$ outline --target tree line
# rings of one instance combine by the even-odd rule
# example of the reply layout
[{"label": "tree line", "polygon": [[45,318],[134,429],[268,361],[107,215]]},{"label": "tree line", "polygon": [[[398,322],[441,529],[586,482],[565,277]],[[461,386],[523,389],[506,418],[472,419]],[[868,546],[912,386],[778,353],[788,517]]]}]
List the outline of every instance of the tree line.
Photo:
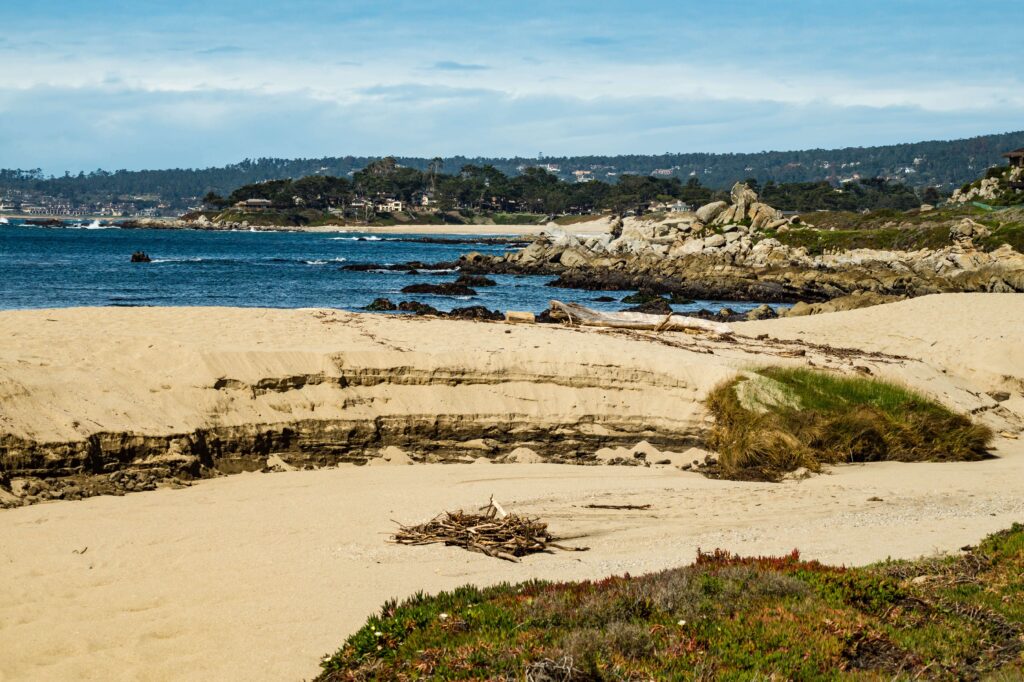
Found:
[{"label": "tree line", "polygon": [[[932,186],[947,192],[979,177],[988,167],[1003,163],[1001,153],[1024,146],[1024,131],[956,140],[827,150],[775,151],[741,154],[719,154],[701,153],[646,155],[485,158],[451,157],[444,159],[444,167],[456,169],[466,166],[492,167],[510,178],[526,172],[532,167],[548,165],[558,167],[559,178],[569,179],[573,170],[589,170],[596,179],[613,185],[623,175],[648,175],[657,170],[681,179],[698,178],[702,186],[720,190],[728,188],[736,179],[753,176],[763,183],[839,182],[854,177],[872,178],[877,177],[899,178],[902,183],[920,190]],[[93,171],[52,177],[39,170],[0,170],[0,198],[5,191],[36,192],[75,201],[109,201],[124,197],[153,195],[174,206],[184,206],[211,191],[225,196],[238,186],[270,180],[318,175],[348,178],[379,158],[345,156],[308,159],[259,158],[222,167],[192,169]],[[400,166],[429,173],[433,159],[415,157],[395,157]]]},{"label": "tree line", "polygon": [[[568,182],[537,166],[511,177],[492,165],[465,164],[456,173],[445,173],[442,159],[434,159],[425,170],[404,166],[391,156],[374,161],[348,178],[314,174],[297,180],[273,180],[243,185],[225,196],[210,191],[203,199],[212,208],[224,208],[252,199],[269,200],[273,208],[283,211],[305,209],[355,211],[368,204],[389,199],[398,199],[415,209],[426,195],[430,207],[441,211],[512,212],[558,215],[595,213],[603,210],[642,213],[659,204],[682,202],[694,208],[729,196],[725,190],[705,187],[698,178],[681,179],[625,174],[615,184],[602,181]],[[907,209],[919,206],[923,200],[907,185],[878,179],[859,180],[836,187],[827,182],[759,184],[754,177],[746,181],[761,194],[762,200],[782,210],[858,210],[884,208]]]}]

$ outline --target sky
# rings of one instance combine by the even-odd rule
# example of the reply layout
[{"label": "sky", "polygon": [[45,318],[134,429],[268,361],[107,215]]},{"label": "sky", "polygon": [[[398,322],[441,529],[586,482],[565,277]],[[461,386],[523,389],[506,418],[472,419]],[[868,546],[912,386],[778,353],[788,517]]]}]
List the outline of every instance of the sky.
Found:
[{"label": "sky", "polygon": [[859,146],[963,137],[1024,129],[1024,74],[1020,44],[1024,29],[1024,4],[1017,0],[970,2],[887,0],[662,1],[536,0],[421,1],[292,0],[288,2],[224,0],[0,0],[0,168],[41,168],[47,172],[215,166],[258,157],[380,156],[514,156],[698,152],[738,152]]}]

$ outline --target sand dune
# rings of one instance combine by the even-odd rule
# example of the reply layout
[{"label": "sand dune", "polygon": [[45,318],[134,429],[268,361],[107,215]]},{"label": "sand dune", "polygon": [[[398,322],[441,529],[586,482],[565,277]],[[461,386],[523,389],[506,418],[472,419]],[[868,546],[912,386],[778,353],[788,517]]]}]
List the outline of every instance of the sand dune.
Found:
[{"label": "sand dune", "polygon": [[[698,547],[773,554],[799,547],[809,557],[852,564],[955,549],[1023,518],[1024,441],[1001,436],[994,460],[953,464],[877,464],[834,468],[826,475],[778,484],[713,481],[672,467],[585,467],[548,464],[353,466],[270,474],[243,474],[201,482],[189,488],[45,504],[0,511],[0,679],[298,679],[315,675],[318,656],[332,650],[385,599],[460,585],[539,577],[569,579],[654,570],[690,561]],[[494,426],[488,439],[452,451],[492,458],[527,442],[547,457],[537,431],[500,428],[535,421],[564,434],[582,450],[618,443],[666,433],[683,444],[703,423],[699,397],[723,377],[761,363],[799,363],[847,369],[858,366],[908,383],[1013,435],[1020,433],[1024,402],[1024,301],[1013,295],[976,294],[930,297],[852,312],[738,325],[736,343],[683,334],[654,335],[356,315],[338,312],[205,309],[57,310],[0,313],[0,432],[24,441],[72,443],[101,431],[134,430],[157,437],[214,425],[255,426],[314,418],[337,421],[390,413],[398,424],[415,424],[431,412],[443,422]],[[398,547],[385,542],[394,520],[420,521],[444,509],[484,503],[492,493],[509,509],[543,516],[563,535],[581,535],[590,552],[533,556],[516,565],[445,547]],[[653,504],[648,512],[611,512],[581,508],[592,501]],[[1012,397],[997,403],[986,391],[1008,391]],[[383,448],[389,460],[398,465],[404,453]]]}]

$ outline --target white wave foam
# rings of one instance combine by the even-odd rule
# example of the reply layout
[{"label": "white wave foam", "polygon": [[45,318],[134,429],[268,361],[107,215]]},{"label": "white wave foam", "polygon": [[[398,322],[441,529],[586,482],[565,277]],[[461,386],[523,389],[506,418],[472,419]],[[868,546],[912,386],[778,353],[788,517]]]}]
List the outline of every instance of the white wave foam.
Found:
[{"label": "white wave foam", "polygon": [[337,237],[327,238],[328,240],[335,241],[385,241],[383,238],[375,236],[367,236],[363,237]]}]

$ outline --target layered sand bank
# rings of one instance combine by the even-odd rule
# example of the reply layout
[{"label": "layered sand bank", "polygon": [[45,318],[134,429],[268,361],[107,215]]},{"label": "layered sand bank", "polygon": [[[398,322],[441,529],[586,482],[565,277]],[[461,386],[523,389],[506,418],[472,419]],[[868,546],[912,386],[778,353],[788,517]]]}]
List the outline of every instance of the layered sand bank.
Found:
[{"label": "layered sand bank", "polygon": [[[400,447],[418,462],[504,457],[520,446],[531,448],[547,461],[595,462],[601,448],[630,446],[644,439],[663,450],[681,452],[700,443],[706,426],[702,399],[712,387],[742,370],[767,363],[793,363],[871,372],[905,381],[959,410],[978,414],[1005,431],[1009,412],[1018,411],[1024,363],[1022,299],[1013,295],[947,295],[815,318],[736,325],[737,338],[499,324],[359,314],[330,310],[282,310],[214,308],[76,309],[0,312],[0,470],[9,478],[103,475],[127,468],[146,470],[158,477],[196,477],[264,468],[272,455],[294,466],[365,462],[389,447]],[[1012,398],[1001,405],[985,393],[1009,389]]]},{"label": "layered sand bank", "polygon": [[[377,462],[395,445],[418,460],[497,460],[523,444],[551,461],[595,461],[644,439],[675,453],[700,440],[705,424],[700,400],[711,387],[738,371],[769,362],[861,371],[900,380],[999,429],[995,460],[952,464],[877,464],[834,468],[826,475],[778,484],[713,481],[676,467],[686,456],[649,454],[650,467],[584,467],[553,464],[358,466],[218,478],[186,488],[0,510],[0,679],[296,679],[313,676],[319,656],[332,650],[386,599],[416,592],[534,577],[572,579],[651,570],[689,562],[698,547],[773,554],[798,547],[809,557],[848,564],[952,550],[1023,518],[1024,441],[1018,440],[1024,408],[1024,299],[1015,295],[965,294],[927,297],[858,311],[737,325],[735,341],[673,333],[657,334],[385,317],[313,310],[167,309],[75,309],[0,313],[0,425],[3,468],[15,479],[32,472],[54,477],[81,471],[163,467],[215,471],[263,467],[274,454],[294,463]],[[409,548],[385,543],[394,523],[424,520],[444,509],[483,504],[491,494],[513,511],[542,515],[560,535],[581,535],[590,552],[532,556],[517,566],[441,546]],[[589,502],[651,504],[650,511],[620,513],[582,508]]]}]

